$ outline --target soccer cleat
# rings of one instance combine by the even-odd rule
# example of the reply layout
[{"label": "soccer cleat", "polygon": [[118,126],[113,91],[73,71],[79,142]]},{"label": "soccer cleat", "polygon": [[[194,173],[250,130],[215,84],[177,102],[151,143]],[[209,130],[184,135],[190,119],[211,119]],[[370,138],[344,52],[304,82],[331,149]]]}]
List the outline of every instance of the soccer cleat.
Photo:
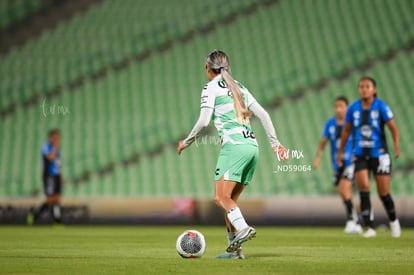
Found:
[{"label": "soccer cleat", "polygon": [[366,238],[371,238],[376,237],[377,233],[376,232],[373,228],[368,228],[368,230],[362,235]]},{"label": "soccer cleat", "polygon": [[355,229],[356,234],[357,234],[361,235],[363,232],[362,226],[360,224],[356,224]]},{"label": "soccer cleat", "polygon": [[399,238],[401,235],[401,229],[400,224],[398,219],[394,220],[396,221],[390,222],[391,236],[395,238]]},{"label": "soccer cleat", "polygon": [[230,243],[227,248],[226,251],[230,253],[237,251],[243,243],[249,240],[250,240],[256,236],[256,232],[254,228],[252,227],[246,227],[238,232],[235,237]]},{"label": "soccer cleat", "polygon": [[236,252],[238,255],[240,260],[241,259],[245,259],[245,256],[243,252],[241,247],[239,247],[239,250],[238,248]]},{"label": "soccer cleat", "polygon": [[352,220],[348,220],[345,227],[344,232],[347,234],[361,234],[362,232],[362,227],[354,221]]}]

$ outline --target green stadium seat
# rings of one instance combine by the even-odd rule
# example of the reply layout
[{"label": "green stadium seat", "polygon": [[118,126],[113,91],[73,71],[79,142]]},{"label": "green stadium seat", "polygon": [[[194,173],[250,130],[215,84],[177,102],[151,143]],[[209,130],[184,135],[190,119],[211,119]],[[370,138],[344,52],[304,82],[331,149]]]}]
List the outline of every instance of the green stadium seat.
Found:
[{"label": "green stadium seat", "polygon": [[0,2],[0,29],[5,28],[18,21],[22,19],[28,15],[40,10],[44,4],[44,0],[35,0],[31,1],[21,0],[4,0]]},{"label": "green stadium seat", "polygon": [[[141,1],[128,0],[121,2],[108,0],[25,45],[22,49],[11,51],[0,64],[0,111],[14,103],[24,102],[35,95],[40,95],[41,101],[32,107],[21,107],[0,122],[0,135],[9,137],[0,140],[1,161],[0,180],[5,183],[0,189],[6,196],[29,196],[40,189],[39,174],[40,161],[39,150],[49,128],[58,126],[62,131],[64,173],[68,183],[66,196],[128,196],[151,197],[190,196],[201,197],[212,196],[215,164],[219,145],[209,144],[194,145],[177,158],[174,144],[190,131],[199,114],[199,100],[203,84],[207,82],[203,71],[205,55],[214,48],[222,48],[230,54],[234,77],[246,85],[260,103],[270,106],[276,98],[283,98],[283,105],[277,110],[269,110],[277,128],[280,139],[291,149],[303,150],[306,159],[288,162],[291,164],[311,164],[324,122],[333,114],[332,104],[335,97],[344,94],[352,101],[358,97],[356,85],[360,76],[355,69],[369,58],[375,59],[387,53],[389,49],[402,47],[414,36],[410,14],[413,4],[409,1],[396,1],[395,6],[384,0],[379,0],[372,4],[368,1],[329,2],[318,0],[311,3],[300,1],[281,1],[276,5],[262,7],[250,16],[241,15],[232,24],[218,25],[208,34],[196,35],[185,43],[175,43],[173,47],[162,53],[155,52],[143,62],[129,64],[123,71],[111,67],[126,58],[132,58],[146,50],[156,50],[167,41],[180,38],[191,30],[195,31],[211,22],[218,22],[225,17],[262,1],[247,0],[226,2],[219,13],[215,12],[218,1],[187,1],[184,9],[166,0],[143,6]],[[411,128],[410,114],[414,101],[411,93],[414,82],[411,73],[414,59],[411,53],[399,53],[391,62],[376,62],[373,68],[364,73],[372,75],[379,80],[379,94],[394,110],[402,138],[403,155],[395,164],[397,182],[401,182],[395,191],[397,195],[413,194],[412,187],[399,176],[400,170],[412,160],[414,148],[410,141],[414,138]],[[273,173],[278,163],[258,120],[253,120],[253,126],[260,145],[261,157],[252,186],[246,190],[246,196],[303,195],[332,194],[332,189],[329,159],[326,152],[321,169],[307,173]],[[342,81],[331,81],[316,93],[308,93],[320,79],[332,79],[347,68],[354,68],[354,74]],[[64,105],[70,109],[70,115],[42,115],[41,105],[45,98],[48,105]],[[97,80],[86,77],[80,86],[69,90],[67,86],[83,74],[92,75],[106,67],[110,67],[105,76]],[[63,92],[54,97],[49,97],[47,91],[61,84]],[[302,87],[308,94],[294,100],[287,99]],[[141,155],[139,162],[124,166],[124,162],[137,154]],[[115,164],[114,170],[102,175],[97,174],[111,164]],[[368,8],[379,18],[366,17],[363,12]],[[214,131],[207,136],[207,143],[216,141]],[[77,182],[87,172],[91,172],[90,180]],[[157,21],[150,20],[160,14],[164,15]]]}]

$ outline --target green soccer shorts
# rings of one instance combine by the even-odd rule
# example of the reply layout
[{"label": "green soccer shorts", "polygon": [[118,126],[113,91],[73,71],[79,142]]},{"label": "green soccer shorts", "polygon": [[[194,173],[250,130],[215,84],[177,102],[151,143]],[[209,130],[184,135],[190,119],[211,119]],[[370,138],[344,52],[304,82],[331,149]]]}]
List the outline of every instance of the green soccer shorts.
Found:
[{"label": "green soccer shorts", "polygon": [[224,180],[234,181],[240,183],[247,185],[251,182],[256,166],[258,158],[259,152],[258,147],[254,145],[248,144],[232,145],[234,144],[226,144],[221,148],[215,172],[215,180],[217,181],[224,177]]}]

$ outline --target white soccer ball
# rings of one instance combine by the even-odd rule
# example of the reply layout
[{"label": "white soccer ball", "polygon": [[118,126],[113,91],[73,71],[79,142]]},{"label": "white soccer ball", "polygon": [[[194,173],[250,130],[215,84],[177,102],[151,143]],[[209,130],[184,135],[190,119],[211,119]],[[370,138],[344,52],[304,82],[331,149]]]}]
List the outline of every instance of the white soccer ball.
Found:
[{"label": "white soccer ball", "polygon": [[176,244],[176,248],[179,255],[184,258],[200,258],[205,253],[206,245],[205,239],[202,233],[196,230],[185,230],[177,239]]}]

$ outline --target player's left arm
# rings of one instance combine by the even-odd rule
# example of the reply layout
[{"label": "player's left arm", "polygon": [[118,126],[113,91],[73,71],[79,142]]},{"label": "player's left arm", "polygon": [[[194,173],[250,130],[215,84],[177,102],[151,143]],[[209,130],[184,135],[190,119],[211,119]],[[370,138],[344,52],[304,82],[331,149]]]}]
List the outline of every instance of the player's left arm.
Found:
[{"label": "player's left arm", "polygon": [[393,142],[395,158],[398,158],[400,155],[399,141],[400,137],[399,135],[399,131],[393,118],[386,123],[391,132],[393,140]]},{"label": "player's left arm", "polygon": [[262,124],[265,130],[273,150],[280,160],[287,160],[288,158],[287,150],[279,141],[276,134],[276,131],[271,120],[270,116],[266,110],[256,101],[254,101],[249,107],[249,108],[253,113],[256,117],[258,117]]},{"label": "player's left arm", "polygon": [[380,114],[383,120],[386,124],[390,130],[392,135],[393,141],[394,150],[395,158],[397,158],[400,156],[399,139],[399,131],[394,120],[394,116],[392,111],[390,107],[386,104],[382,102],[380,106]]}]

